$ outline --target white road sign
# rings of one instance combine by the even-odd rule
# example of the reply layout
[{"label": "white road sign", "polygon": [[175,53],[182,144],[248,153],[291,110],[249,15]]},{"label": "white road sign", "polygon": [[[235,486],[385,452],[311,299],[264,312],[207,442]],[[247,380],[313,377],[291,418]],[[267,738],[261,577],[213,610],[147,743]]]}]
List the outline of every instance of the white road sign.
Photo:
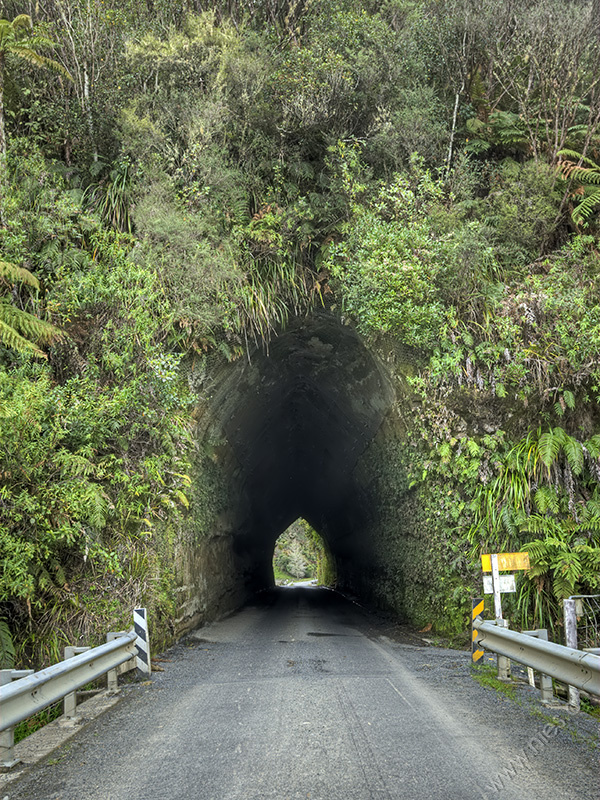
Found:
[{"label": "white road sign", "polygon": [[[516,592],[515,575],[511,574],[509,575],[499,575],[499,588],[501,593],[505,593]],[[484,594],[493,594],[493,580],[492,575],[484,575],[483,578]]]}]

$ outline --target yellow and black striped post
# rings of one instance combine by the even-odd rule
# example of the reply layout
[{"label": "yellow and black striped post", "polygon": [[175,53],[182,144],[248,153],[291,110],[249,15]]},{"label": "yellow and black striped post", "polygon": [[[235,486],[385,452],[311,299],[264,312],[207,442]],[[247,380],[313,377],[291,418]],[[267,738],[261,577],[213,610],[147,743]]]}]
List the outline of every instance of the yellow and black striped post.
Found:
[{"label": "yellow and black striped post", "polygon": [[475,627],[475,621],[477,617],[483,614],[484,604],[483,598],[472,598],[472,664],[477,664],[482,658],[485,652],[480,647],[476,641],[477,631]]}]

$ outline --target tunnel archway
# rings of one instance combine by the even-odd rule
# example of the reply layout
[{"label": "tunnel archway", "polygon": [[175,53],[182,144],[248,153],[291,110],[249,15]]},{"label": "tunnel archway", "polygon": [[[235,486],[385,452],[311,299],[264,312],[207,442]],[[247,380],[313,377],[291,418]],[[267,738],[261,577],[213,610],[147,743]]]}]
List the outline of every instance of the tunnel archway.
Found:
[{"label": "tunnel archway", "polygon": [[303,319],[296,319],[265,348],[255,348],[248,359],[231,365],[213,387],[211,406],[227,441],[233,515],[233,549],[240,574],[248,592],[272,585],[273,577],[271,561],[276,538],[298,517],[304,518],[326,540],[340,575],[344,564],[358,564],[366,568],[373,560],[372,548],[367,536],[368,516],[376,512],[369,496],[368,481],[357,478],[356,465],[377,432],[395,397],[390,379],[381,365],[354,330],[340,322],[331,312],[321,311]]}]

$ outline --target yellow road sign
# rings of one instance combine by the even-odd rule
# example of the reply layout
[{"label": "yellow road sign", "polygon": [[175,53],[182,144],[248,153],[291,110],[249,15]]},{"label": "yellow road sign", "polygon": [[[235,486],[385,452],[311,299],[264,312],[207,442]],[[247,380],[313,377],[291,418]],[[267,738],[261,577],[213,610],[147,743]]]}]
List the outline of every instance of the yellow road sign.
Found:
[{"label": "yellow road sign", "polygon": [[[519,552],[517,553],[502,553],[498,554],[498,567],[499,571],[525,570],[530,568],[529,556],[527,552]],[[490,554],[482,554],[481,559],[483,572],[490,572],[492,571]]]}]

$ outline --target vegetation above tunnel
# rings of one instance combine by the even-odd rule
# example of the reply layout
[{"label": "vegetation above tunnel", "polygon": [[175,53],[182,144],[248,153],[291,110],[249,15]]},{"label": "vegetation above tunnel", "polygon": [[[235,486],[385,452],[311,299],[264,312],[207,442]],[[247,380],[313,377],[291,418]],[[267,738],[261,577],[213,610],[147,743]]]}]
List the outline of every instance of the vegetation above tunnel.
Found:
[{"label": "vegetation above tunnel", "polygon": [[[523,583],[518,609],[530,625],[555,621],[561,595],[598,590],[600,560],[599,427],[600,366],[598,168],[600,161],[599,11],[597,2],[454,0],[391,0],[382,3],[324,0],[302,3],[172,3],[50,1],[43,6],[6,0],[2,10],[8,21],[30,12],[33,25],[17,25],[0,44],[8,154],[0,156],[0,341],[0,554],[0,604],[23,661],[55,658],[62,641],[120,623],[120,608],[145,601],[168,632],[175,604],[172,546],[188,513],[195,538],[208,537],[227,504],[218,466],[218,442],[205,438],[197,449],[198,397],[218,360],[232,361],[275,334],[290,318],[320,307],[357,328],[401,384],[397,417],[374,473],[381,502],[382,596],[395,611],[448,630],[461,629],[479,550],[530,543],[535,570]],[[62,65],[46,72],[38,56]]]}]

